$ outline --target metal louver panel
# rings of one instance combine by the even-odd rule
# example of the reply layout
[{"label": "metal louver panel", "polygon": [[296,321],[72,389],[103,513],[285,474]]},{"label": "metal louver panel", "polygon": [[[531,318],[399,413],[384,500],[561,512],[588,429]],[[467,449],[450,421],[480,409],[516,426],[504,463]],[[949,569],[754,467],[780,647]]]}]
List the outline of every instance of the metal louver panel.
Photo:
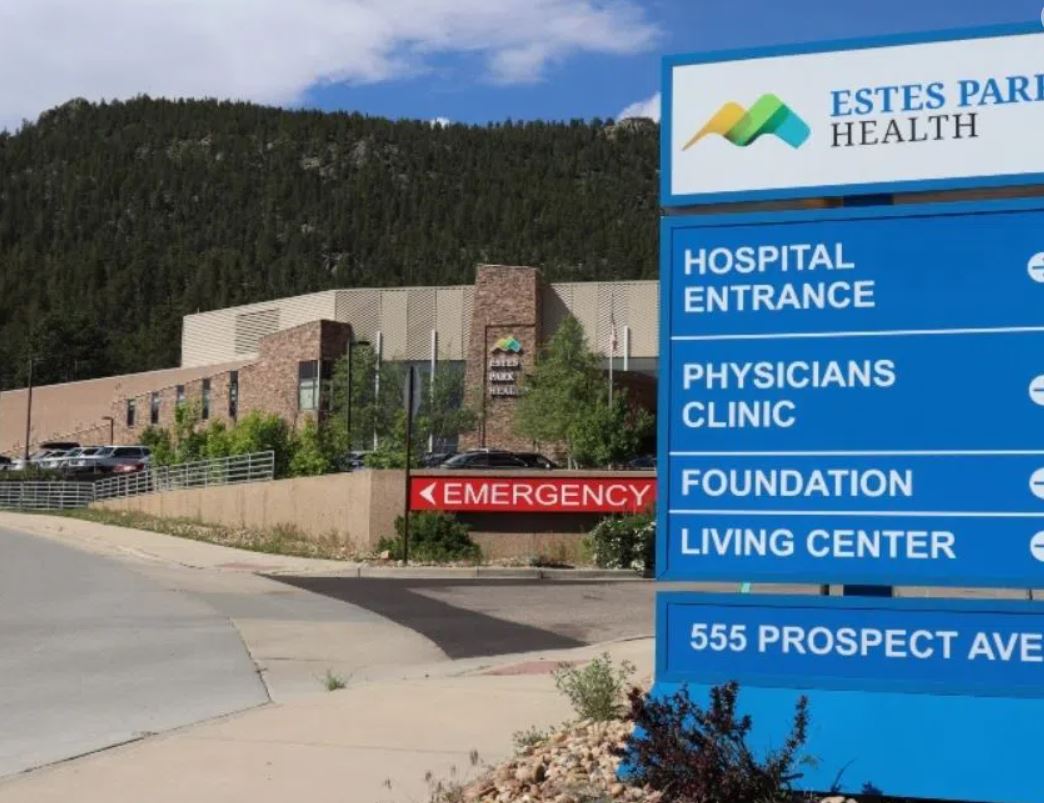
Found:
[{"label": "metal louver panel", "polygon": [[257,353],[260,339],[279,330],[280,316],[280,309],[265,309],[237,315],[235,320],[234,341],[234,348],[237,355]]}]

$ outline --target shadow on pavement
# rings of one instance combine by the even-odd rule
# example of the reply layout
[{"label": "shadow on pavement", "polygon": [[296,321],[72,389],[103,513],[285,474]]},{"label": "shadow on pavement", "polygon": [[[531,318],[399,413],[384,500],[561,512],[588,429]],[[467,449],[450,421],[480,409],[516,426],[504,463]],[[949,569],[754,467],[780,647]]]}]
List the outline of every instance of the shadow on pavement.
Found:
[{"label": "shadow on pavement", "polygon": [[[424,590],[463,585],[460,580],[415,580],[298,576],[278,575],[269,579],[364,608],[417,632],[434,642],[452,659],[477,657],[584,646],[585,642],[550,631],[494,617],[461,607],[456,607],[417,592]],[[465,581],[469,585],[495,585],[501,588],[508,584],[533,588],[535,594],[548,585],[547,581]]]}]

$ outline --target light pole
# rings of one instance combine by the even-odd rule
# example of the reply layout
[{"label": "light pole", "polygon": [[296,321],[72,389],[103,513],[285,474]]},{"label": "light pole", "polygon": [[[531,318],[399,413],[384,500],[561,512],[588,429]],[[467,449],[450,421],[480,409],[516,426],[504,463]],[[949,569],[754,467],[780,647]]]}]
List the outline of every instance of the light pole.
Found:
[{"label": "light pole", "polygon": [[33,378],[34,357],[30,356],[28,362],[27,395],[26,417],[25,438],[23,453],[24,464],[27,468],[29,463],[29,458],[32,408]]},{"label": "light pole", "polygon": [[406,429],[404,477],[405,483],[403,523],[403,559],[404,565],[409,566],[410,528],[410,522],[411,502],[410,498],[412,447],[413,411],[414,385],[415,368],[411,363],[408,370],[406,388]]}]

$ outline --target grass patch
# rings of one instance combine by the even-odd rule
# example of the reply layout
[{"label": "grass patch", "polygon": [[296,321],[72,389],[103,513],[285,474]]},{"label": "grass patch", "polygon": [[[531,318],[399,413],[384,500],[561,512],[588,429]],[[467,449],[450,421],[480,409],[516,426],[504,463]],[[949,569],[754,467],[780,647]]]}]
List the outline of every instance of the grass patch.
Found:
[{"label": "grass patch", "polygon": [[355,557],[350,547],[341,543],[333,535],[317,539],[310,538],[293,525],[279,525],[263,530],[202,523],[191,519],[159,517],[135,511],[120,511],[88,508],[62,511],[64,516],[98,523],[150,531],[182,538],[262,553],[339,560],[349,560]]},{"label": "grass patch", "polygon": [[346,679],[328,669],[322,681],[323,684],[327,691],[332,692],[346,688],[347,683]]}]

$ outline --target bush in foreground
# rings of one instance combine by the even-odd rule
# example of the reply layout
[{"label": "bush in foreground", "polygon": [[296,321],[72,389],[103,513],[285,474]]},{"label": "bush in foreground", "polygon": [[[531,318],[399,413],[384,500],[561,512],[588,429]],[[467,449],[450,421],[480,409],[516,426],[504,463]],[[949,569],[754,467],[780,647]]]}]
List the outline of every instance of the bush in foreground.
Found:
[{"label": "bush in foreground", "polygon": [[794,770],[805,742],[808,722],[807,698],[801,697],[797,702],[791,731],[783,747],[758,761],[745,742],[753,724],[749,716],[736,717],[736,704],[739,688],[737,683],[731,682],[711,689],[709,709],[703,709],[692,700],[685,688],[665,699],[653,699],[637,688],[629,692],[630,718],[635,724],[635,730],[619,753],[628,763],[630,783],[648,786],[662,793],[664,803],[787,803],[793,800],[792,782],[802,775]]},{"label": "bush in foreground", "polygon": [[636,669],[630,662],[624,661],[618,667],[614,665],[608,653],[604,653],[581,668],[562,665],[553,673],[556,688],[569,699],[579,718],[605,722],[618,718],[624,711],[624,692],[628,679]]},{"label": "bush in foreground", "polygon": [[588,536],[586,543],[592,560],[597,567],[611,569],[632,569],[649,575],[654,571],[655,557],[655,541],[656,529],[654,517],[650,514],[639,514],[630,516],[605,518],[595,526]]},{"label": "bush in foreground", "polygon": [[[439,512],[422,512],[410,514],[410,532],[409,555],[411,560],[436,563],[457,562],[461,561],[478,562],[481,558],[481,549],[470,537],[469,528],[450,514]],[[379,552],[387,551],[392,559],[401,561],[404,557],[404,518],[400,516],[395,523],[396,539],[381,538],[377,548]]]}]

